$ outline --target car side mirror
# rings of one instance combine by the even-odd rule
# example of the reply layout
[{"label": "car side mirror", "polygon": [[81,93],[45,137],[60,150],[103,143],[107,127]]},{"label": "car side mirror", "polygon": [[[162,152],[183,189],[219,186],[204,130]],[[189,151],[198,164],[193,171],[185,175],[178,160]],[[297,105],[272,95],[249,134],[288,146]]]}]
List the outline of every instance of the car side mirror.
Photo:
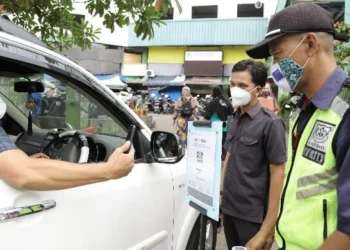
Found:
[{"label": "car side mirror", "polygon": [[166,132],[158,131],[156,131],[152,133],[151,140],[151,153],[153,157],[156,162],[172,164],[170,163],[176,163],[180,161],[184,156],[185,154],[185,150],[181,145],[181,144],[178,139],[174,134]]}]

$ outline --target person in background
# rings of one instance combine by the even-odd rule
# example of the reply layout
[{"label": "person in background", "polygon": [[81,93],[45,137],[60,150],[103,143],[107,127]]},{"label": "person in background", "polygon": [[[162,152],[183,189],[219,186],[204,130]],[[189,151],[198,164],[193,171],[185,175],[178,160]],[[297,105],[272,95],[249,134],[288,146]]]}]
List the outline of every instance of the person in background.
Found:
[{"label": "person in background", "polygon": [[32,113],[33,118],[37,117],[38,116],[42,115],[42,93],[38,92],[34,92],[36,93],[32,93],[31,96],[34,99],[35,103],[35,107]]},{"label": "person in background", "polygon": [[265,87],[263,88],[261,96],[258,98],[260,103],[262,107],[268,108],[269,110],[273,112],[277,115],[279,110],[279,107],[277,103],[276,99],[273,94],[271,88],[271,84],[267,82],[265,85]]},{"label": "person in background", "polygon": [[175,111],[173,115],[174,125],[175,123],[176,129],[176,134],[178,135],[181,142],[184,147],[187,147],[187,137],[188,121],[192,121],[196,118],[197,119],[199,119],[198,108],[198,103],[196,99],[191,95],[191,91],[189,87],[186,86],[182,88],[182,91],[181,96],[178,100],[175,105]]},{"label": "person in background", "polygon": [[285,175],[284,186],[280,200],[280,209],[276,229],[276,239],[280,248],[286,250],[302,250],[306,249],[339,250],[350,249],[350,104],[350,80],[342,68],[337,65],[334,55],[333,39],[348,41],[350,37],[337,34],[333,24],[333,19],[329,12],[317,4],[309,3],[297,3],[284,9],[271,17],[265,39],[246,51],[251,58],[262,58],[273,57],[273,64],[271,70],[275,83],[281,88],[291,93],[295,92],[303,94],[295,111],[291,116],[288,151],[288,159]]},{"label": "person in background", "polygon": [[216,85],[213,89],[213,94],[212,92],[213,97],[208,106],[204,115],[204,118],[208,120],[214,121],[222,121],[223,123],[222,149],[222,161],[224,161],[226,156],[226,152],[223,146],[226,140],[227,128],[228,116],[233,114],[233,109],[232,104],[228,99],[223,96],[221,87]]},{"label": "person in background", "polygon": [[273,242],[274,232],[279,206],[279,199],[283,183],[284,165],[287,159],[286,154],[286,146],[285,127],[283,121],[268,109],[261,107],[258,97],[267,80],[267,69],[263,63],[250,60],[244,60],[235,64],[232,70],[231,83],[231,94],[233,106],[238,107],[229,122],[225,148],[227,152],[224,164],[223,191],[221,206],[225,236],[229,250],[236,246],[245,246],[250,250],[270,249]]}]

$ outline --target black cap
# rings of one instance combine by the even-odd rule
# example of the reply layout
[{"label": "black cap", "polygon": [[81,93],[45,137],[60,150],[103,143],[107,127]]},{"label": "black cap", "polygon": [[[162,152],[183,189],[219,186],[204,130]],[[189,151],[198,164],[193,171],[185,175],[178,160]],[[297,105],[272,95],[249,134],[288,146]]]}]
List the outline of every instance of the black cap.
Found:
[{"label": "black cap", "polygon": [[271,17],[268,27],[268,30],[264,40],[246,50],[246,52],[250,57],[258,59],[262,58],[266,58],[270,56],[268,45],[268,43],[284,35],[292,33],[321,32],[332,34],[336,40],[345,41],[349,41],[349,36],[340,35],[335,33],[334,25],[332,17],[330,13],[319,5],[311,3],[298,3],[290,6],[277,13]]}]

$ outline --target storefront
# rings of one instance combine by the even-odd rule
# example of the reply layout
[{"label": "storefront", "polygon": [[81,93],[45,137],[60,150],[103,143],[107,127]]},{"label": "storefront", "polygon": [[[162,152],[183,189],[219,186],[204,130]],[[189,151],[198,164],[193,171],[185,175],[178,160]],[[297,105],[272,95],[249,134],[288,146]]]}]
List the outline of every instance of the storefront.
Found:
[{"label": "storefront", "polygon": [[156,76],[153,78],[149,78],[142,84],[143,86],[148,88],[150,92],[150,93],[154,93],[158,96],[162,93],[169,95],[172,99],[177,100],[181,95],[181,91],[185,81],[185,76]]}]

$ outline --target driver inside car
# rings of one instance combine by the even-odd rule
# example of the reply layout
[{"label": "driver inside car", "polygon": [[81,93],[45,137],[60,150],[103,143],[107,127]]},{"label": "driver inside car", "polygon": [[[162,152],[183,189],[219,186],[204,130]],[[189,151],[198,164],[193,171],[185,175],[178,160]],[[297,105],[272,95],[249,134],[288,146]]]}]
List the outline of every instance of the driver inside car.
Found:
[{"label": "driver inside car", "polygon": [[[90,164],[81,164],[62,161],[52,160],[47,156],[41,153],[35,154],[30,157],[22,151],[18,149],[8,136],[2,126],[0,126],[0,178],[13,187],[18,189],[39,190],[55,190],[64,189],[120,178],[128,175],[134,166],[134,157],[135,151],[129,140],[122,146],[116,149],[110,156],[107,162]],[[6,105],[0,97],[0,119],[2,119],[6,112]],[[124,153],[131,147],[130,153]]]}]

